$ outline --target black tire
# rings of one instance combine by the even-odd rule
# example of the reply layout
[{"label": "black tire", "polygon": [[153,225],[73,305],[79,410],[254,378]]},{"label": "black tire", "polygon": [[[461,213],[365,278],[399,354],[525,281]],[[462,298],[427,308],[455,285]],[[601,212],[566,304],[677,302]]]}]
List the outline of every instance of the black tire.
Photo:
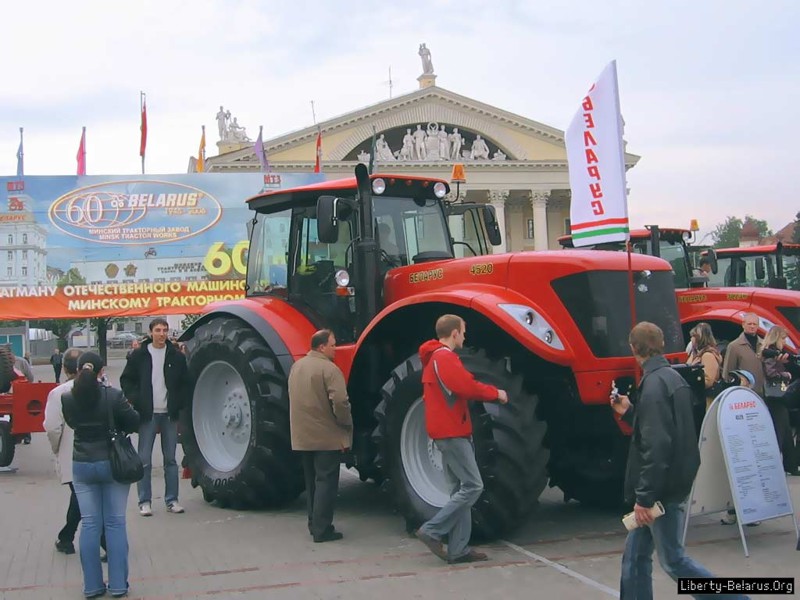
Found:
[{"label": "black tire", "polygon": [[14,367],[15,358],[13,352],[7,346],[0,346],[0,393],[6,393],[10,390],[13,379],[15,378]]},{"label": "black tire", "polygon": [[[550,485],[559,487],[563,492],[565,501],[576,500],[587,506],[607,509],[624,507],[624,482],[629,438],[620,433],[612,440],[603,440],[603,443],[592,443],[592,439],[584,440],[572,439],[568,448],[561,446],[553,450],[549,467],[551,478]],[[557,440],[558,445],[564,440]]]},{"label": "black tire", "polygon": [[[203,454],[195,434],[194,423],[194,406],[201,394],[208,393],[208,386],[197,385],[189,405],[181,412],[182,444],[189,468],[193,487],[200,486],[205,500],[209,502],[217,501],[220,506],[239,509],[279,507],[295,499],[303,491],[304,483],[299,457],[291,450],[287,381],[274,354],[259,335],[245,323],[236,318],[218,317],[200,326],[192,339],[187,342],[190,373],[196,381],[210,364],[222,362],[233,368],[245,386],[251,426],[248,446],[242,459],[232,468],[222,470],[215,468]],[[219,401],[221,407],[225,399],[221,397]]]},{"label": "black tire", "polygon": [[0,467],[7,467],[12,463],[15,453],[15,442],[11,433],[11,428],[10,423],[4,421],[0,421]]},{"label": "black tire", "polygon": [[[546,468],[549,452],[543,445],[547,424],[536,417],[538,397],[523,390],[521,377],[508,372],[503,361],[491,361],[483,351],[465,350],[461,355],[465,366],[479,380],[508,391],[510,402],[506,405],[477,402],[470,403],[476,456],[484,484],[484,492],[473,508],[473,533],[478,537],[490,539],[501,535],[519,523],[536,503],[548,480]],[[396,368],[381,391],[382,399],[375,412],[379,424],[374,433],[379,449],[378,463],[386,477],[383,488],[389,492],[399,511],[406,520],[406,529],[411,531],[435,514],[438,508],[430,504],[419,495],[409,481],[401,453],[401,435],[408,411],[422,396],[422,366],[418,355],[414,355]]]}]

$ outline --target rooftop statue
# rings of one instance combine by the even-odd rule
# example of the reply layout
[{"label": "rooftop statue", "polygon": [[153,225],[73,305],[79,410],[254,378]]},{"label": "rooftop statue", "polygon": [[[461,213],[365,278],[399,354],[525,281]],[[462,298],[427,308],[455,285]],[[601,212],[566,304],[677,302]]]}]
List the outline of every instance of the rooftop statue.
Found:
[{"label": "rooftop statue", "polygon": [[422,43],[419,48],[419,52],[418,53],[421,58],[422,62],[423,70],[423,74],[433,74],[434,70],[432,62],[430,50],[427,48],[425,43]]}]

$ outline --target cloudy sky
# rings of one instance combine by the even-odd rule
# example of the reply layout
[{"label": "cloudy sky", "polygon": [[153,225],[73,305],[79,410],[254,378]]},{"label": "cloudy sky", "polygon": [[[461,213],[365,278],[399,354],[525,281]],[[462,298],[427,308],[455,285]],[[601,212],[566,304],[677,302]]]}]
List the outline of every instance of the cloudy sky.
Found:
[{"label": "cloudy sky", "polygon": [[87,126],[89,174],[139,173],[139,90],[147,91],[149,128],[147,173],[182,173],[197,150],[202,124],[209,130],[209,154],[213,154],[216,131],[215,113],[223,103],[254,138],[261,124],[267,138],[311,125],[311,99],[319,121],[386,99],[390,66],[396,95],[415,90],[421,67],[416,48],[424,41],[431,50],[438,86],[565,130],[583,94],[608,61],[617,59],[628,150],[643,157],[628,176],[632,224],[687,225],[690,218],[698,218],[704,233],[727,216],[752,214],[777,229],[788,223],[799,209],[796,148],[800,139],[800,38],[795,29],[800,20],[800,3],[795,0],[540,1],[410,0],[400,3],[290,0],[142,1],[132,2],[31,0],[6,4],[0,45],[5,80],[0,88],[0,174],[14,175],[20,125],[25,127],[25,166],[27,175],[74,174],[81,126]]}]

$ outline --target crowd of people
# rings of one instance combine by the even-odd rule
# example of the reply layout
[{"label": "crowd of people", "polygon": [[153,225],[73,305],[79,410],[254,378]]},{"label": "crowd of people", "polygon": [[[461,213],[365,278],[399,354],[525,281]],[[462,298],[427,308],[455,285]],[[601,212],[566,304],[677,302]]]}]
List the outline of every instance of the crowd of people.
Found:
[{"label": "crowd of people", "polygon": [[[65,524],[58,534],[55,546],[58,551],[67,554],[75,554],[74,537],[81,522],[79,549],[86,598],[98,598],[108,593],[117,598],[127,596],[129,591],[126,510],[130,484],[117,482],[112,473],[109,439],[110,429],[126,433],[138,432],[138,454],[144,468],[144,477],[137,482],[140,515],[153,515],[151,486],[152,452],[156,436],[160,436],[164,465],[166,511],[177,515],[185,510],[178,502],[178,471],[176,457],[178,414],[193,389],[184,353],[168,339],[168,324],[164,318],[156,318],[150,324],[150,335],[130,354],[120,379],[121,389],[109,385],[105,373],[105,365],[98,353],[69,349],[58,357],[57,379],[62,368],[68,380],[51,391],[46,405],[44,426],[54,454],[61,482],[69,487],[70,495]],[[103,578],[102,561],[108,562],[108,579]]]},{"label": "crowd of people", "polygon": [[[71,490],[65,524],[57,535],[56,550],[68,554],[75,554],[74,537],[81,521],[80,552],[86,598],[128,595],[128,548],[125,510],[130,485],[116,482],[111,472],[108,439],[110,417],[116,430],[138,434],[138,452],[144,467],[144,477],[137,483],[139,514],[152,516],[151,459],[156,436],[160,436],[164,458],[165,512],[179,514],[185,510],[178,502],[177,418],[193,392],[183,348],[168,339],[168,323],[159,317],[150,323],[150,336],[130,351],[120,379],[121,389],[109,386],[104,376],[105,365],[98,354],[71,349],[50,359],[58,377],[62,368],[68,380],[49,393],[44,426],[58,463],[60,480]],[[662,568],[672,578],[714,576],[685,553],[681,540],[687,498],[700,464],[692,393],[688,385],[664,358],[664,335],[656,325],[642,321],[631,330],[628,344],[643,373],[633,402],[626,394],[612,394],[611,409],[633,428],[625,479],[625,497],[633,506],[637,526],[628,533],[622,558],[621,598],[652,597],[652,554],[655,549]],[[453,489],[449,501],[414,534],[437,557],[451,564],[489,560],[487,554],[470,547],[472,508],[483,492],[483,482],[476,462],[468,402],[473,401],[509,403],[508,392],[478,381],[465,368],[456,352],[464,346],[467,323],[457,315],[442,315],[435,324],[436,337],[419,346],[427,434],[441,453],[445,476]],[[312,335],[309,354],[293,363],[288,381],[292,449],[301,455],[306,487],[308,531],[315,543],[332,542],[345,537],[333,524],[341,461],[352,445],[353,423],[345,377],[335,362],[336,336],[325,328]],[[793,357],[785,349],[786,330],[773,326],[762,342],[758,337],[758,317],[750,313],[743,316],[743,333],[729,344],[723,358],[709,324],[701,322],[692,329],[688,363],[703,366],[707,409],[716,397],[720,382],[734,376],[764,398],[772,416],[787,474],[798,475],[797,456],[789,413],[800,405],[800,383],[787,366]],[[108,584],[103,579],[101,560],[108,561]],[[652,511],[659,502],[664,515],[656,519]]]}]

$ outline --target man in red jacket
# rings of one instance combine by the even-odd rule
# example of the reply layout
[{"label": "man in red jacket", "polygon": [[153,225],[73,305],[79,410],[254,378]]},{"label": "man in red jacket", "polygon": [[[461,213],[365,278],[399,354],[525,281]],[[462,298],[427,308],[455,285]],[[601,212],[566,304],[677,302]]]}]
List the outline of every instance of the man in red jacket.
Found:
[{"label": "man in red jacket", "polygon": [[[422,384],[427,432],[441,453],[446,477],[454,485],[450,499],[438,513],[417,530],[416,535],[436,556],[452,564],[487,560],[487,555],[469,548],[468,544],[471,533],[471,508],[483,492],[483,483],[477,464],[471,437],[472,431],[468,401],[498,401],[503,404],[508,402],[507,392],[479,382],[464,367],[459,357],[454,351],[463,347],[466,330],[464,319],[455,315],[443,315],[436,321],[436,334],[439,339],[426,342],[420,346],[419,352],[423,368]],[[441,540],[445,535],[449,538],[446,551]]]}]

